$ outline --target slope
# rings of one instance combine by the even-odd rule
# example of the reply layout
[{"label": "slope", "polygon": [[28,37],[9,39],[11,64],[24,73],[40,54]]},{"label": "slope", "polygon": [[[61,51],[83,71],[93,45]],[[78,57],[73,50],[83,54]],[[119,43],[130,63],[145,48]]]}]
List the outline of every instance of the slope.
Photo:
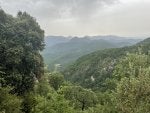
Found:
[{"label": "slope", "polygon": [[[44,58],[46,64],[49,65],[49,69],[52,70],[54,69],[55,64],[61,64],[61,70],[62,70],[67,66],[71,64],[80,57],[84,55],[88,54],[95,51],[104,49],[108,48],[112,48],[121,47],[125,45],[130,45],[138,41],[139,40],[133,40],[132,43],[129,43],[129,40],[124,40],[117,37],[119,39],[115,40],[112,40],[112,37],[109,41],[109,36],[107,37],[103,37],[99,36],[99,39],[93,37],[89,37],[81,38],[75,37],[71,39],[71,38],[67,40],[63,37],[61,38],[64,38],[59,41],[60,40],[56,40],[60,38],[61,37],[56,37],[55,41],[51,40],[54,42],[58,42],[51,46],[47,45],[46,48],[42,54],[43,54]],[[59,42],[62,41],[62,43]],[[52,42],[50,43],[49,41],[50,45]],[[103,38],[105,39],[102,39]]]},{"label": "slope", "polygon": [[150,38],[148,38],[133,46],[124,47],[120,48],[107,49],[99,51],[83,56],[76,61],[73,65],[67,68],[64,72],[64,73],[66,80],[68,80],[74,83],[80,84],[81,85],[87,88],[91,88],[96,90],[98,89],[102,91],[105,91],[107,88],[106,81],[107,83],[107,78],[109,78],[113,75],[112,74],[114,67],[118,61],[118,60],[129,52],[132,53],[138,52],[139,50],[139,48],[141,48],[143,53],[148,54],[148,52],[150,49]]}]

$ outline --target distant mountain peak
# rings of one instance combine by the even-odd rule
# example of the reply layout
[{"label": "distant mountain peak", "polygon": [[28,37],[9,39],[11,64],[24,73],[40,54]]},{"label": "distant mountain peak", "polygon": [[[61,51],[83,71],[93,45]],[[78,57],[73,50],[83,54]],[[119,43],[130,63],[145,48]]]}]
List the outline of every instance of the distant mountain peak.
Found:
[{"label": "distant mountain peak", "polygon": [[72,37],[74,38],[70,39],[70,42],[81,42],[90,41],[90,39],[86,37],[82,38],[76,37]]}]

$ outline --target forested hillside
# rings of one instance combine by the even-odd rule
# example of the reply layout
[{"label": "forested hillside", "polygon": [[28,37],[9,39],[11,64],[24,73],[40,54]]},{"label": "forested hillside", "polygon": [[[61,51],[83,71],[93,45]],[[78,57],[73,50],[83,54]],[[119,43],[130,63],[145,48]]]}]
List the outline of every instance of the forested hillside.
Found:
[{"label": "forested hillside", "polygon": [[17,16],[14,17],[6,13],[0,9],[0,113],[150,113],[150,56],[149,52],[150,48],[150,38],[147,39],[133,46],[128,47],[108,49],[100,51],[95,52],[91,54],[84,56],[77,60],[75,64],[70,67],[64,72],[65,76],[61,73],[56,71],[51,73],[44,65],[43,58],[40,53],[44,48],[44,32],[34,18],[25,12],[18,12]]},{"label": "forested hillside", "polygon": [[61,70],[65,69],[65,68],[71,64],[80,57],[82,56],[98,50],[102,50],[108,48],[114,48],[121,47],[129,45],[132,45],[140,41],[140,39],[128,39],[129,37],[108,36],[99,36],[75,37],[51,36],[50,37],[46,37],[45,42],[46,42],[46,46],[44,51],[42,53],[43,56],[46,64],[48,65],[49,70],[54,70],[55,66],[55,65],[60,64],[61,66]]},{"label": "forested hillside", "polygon": [[83,56],[76,61],[73,65],[67,68],[64,72],[64,73],[66,80],[68,80],[74,83],[76,83],[87,88],[98,89],[102,91],[104,91],[106,90],[108,86],[106,84],[108,78],[111,78],[114,70],[115,65],[117,64],[120,59],[120,58],[124,57],[127,53],[137,53],[140,51],[141,53],[148,54],[148,52],[150,49],[150,38],[148,38],[133,46],[131,46],[120,48],[108,49],[97,51],[93,53]]}]

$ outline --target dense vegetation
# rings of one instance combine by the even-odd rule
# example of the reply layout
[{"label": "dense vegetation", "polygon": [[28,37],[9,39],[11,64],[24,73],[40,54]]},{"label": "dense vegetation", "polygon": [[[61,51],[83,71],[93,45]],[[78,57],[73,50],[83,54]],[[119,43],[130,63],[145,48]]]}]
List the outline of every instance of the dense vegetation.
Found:
[{"label": "dense vegetation", "polygon": [[49,69],[53,71],[55,69],[55,65],[58,64],[62,65],[61,66],[59,69],[59,70],[63,70],[68,66],[71,64],[80,57],[84,55],[88,54],[97,50],[102,50],[108,48],[112,48],[121,47],[126,45],[130,45],[134,44],[140,40],[134,39],[124,39],[123,37],[111,36],[104,36],[82,37],[83,38],[75,37],[64,37],[56,36],[52,36],[50,37],[46,37],[45,40],[47,45],[46,45],[45,49],[42,53],[42,54],[44,58],[45,64],[47,64]]},{"label": "dense vegetation", "polygon": [[98,89],[102,91],[104,91],[108,88],[107,84],[108,80],[108,78],[112,78],[112,75],[114,71],[114,68],[120,59],[128,53],[137,53],[140,51],[145,54],[148,54],[148,52],[150,49],[150,38],[147,39],[133,46],[130,46],[121,48],[107,49],[101,51],[97,51],[93,53],[86,55],[80,58],[71,66],[67,68],[64,72],[64,73],[66,80],[68,80],[74,83],[77,83],[82,86],[88,88],[93,88],[91,89],[96,90]]},{"label": "dense vegetation", "polygon": [[[150,46],[150,38],[134,46],[118,49],[111,49],[93,53],[78,60],[75,66],[80,66],[81,70],[88,73],[89,69],[94,70],[92,74],[93,78],[90,77],[94,84],[86,79],[84,73],[79,73],[77,68],[70,67],[68,73],[77,71],[76,75],[79,81],[80,85],[73,83],[77,80],[73,72],[72,75],[69,79],[71,82],[65,80],[64,76],[58,72],[49,72],[46,67],[44,68],[42,57],[39,52],[43,50],[44,44],[43,39],[44,35],[43,31],[38,24],[35,19],[25,12],[19,12],[17,17],[13,17],[7,14],[2,10],[0,10],[0,79],[0,113],[150,113],[150,56],[149,52]],[[104,73],[97,73],[97,75],[94,75],[96,71],[102,72]],[[102,78],[97,80],[96,80],[96,76]],[[82,65],[87,65],[88,67],[84,68]],[[94,68],[97,67],[97,63],[99,63],[99,68]],[[126,55],[126,51],[131,52]],[[88,84],[89,82],[88,88],[84,88]],[[98,84],[96,87],[95,82],[95,80]],[[110,68],[103,69],[108,66]],[[100,60],[102,62],[96,62]],[[110,62],[113,65],[109,65]],[[105,66],[102,69],[101,66]],[[76,65],[78,64],[83,64],[81,65]],[[83,84],[80,82],[83,81]]]},{"label": "dense vegetation", "polygon": [[36,23],[34,18],[29,15],[25,12],[24,13],[20,12],[18,13],[17,17],[13,17],[4,13],[4,11],[0,10],[0,54],[1,52],[0,59],[0,63],[1,71],[5,73],[0,77],[3,78],[3,83],[2,81],[1,85],[4,86],[8,84],[13,87],[13,92],[16,93],[16,91],[19,95],[24,93],[33,89],[34,85],[34,78],[40,78],[43,73],[42,64],[43,66],[43,61],[39,51],[43,50],[44,46],[44,31],[40,29],[38,23]]}]

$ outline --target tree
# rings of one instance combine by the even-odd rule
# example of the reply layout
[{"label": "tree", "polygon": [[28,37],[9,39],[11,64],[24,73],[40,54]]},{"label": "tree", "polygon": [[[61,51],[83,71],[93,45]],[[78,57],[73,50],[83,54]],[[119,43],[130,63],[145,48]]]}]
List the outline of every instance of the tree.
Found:
[{"label": "tree", "polygon": [[38,80],[40,81],[35,84],[35,92],[34,90],[35,93],[40,95],[41,96],[46,97],[51,91],[51,93],[55,91],[54,90],[49,84],[48,75],[48,73],[46,73],[40,78],[42,79]]},{"label": "tree", "polygon": [[75,105],[73,106],[77,109],[79,109],[79,108],[83,111],[89,107],[95,106],[97,102],[97,98],[96,94],[92,91],[87,89],[85,89],[79,86],[64,86],[60,89],[59,93],[64,95],[64,97],[68,100],[70,100],[72,105]]},{"label": "tree", "polygon": [[36,99],[36,95],[32,92],[25,94],[23,97],[22,105],[21,105],[23,113],[31,113],[35,111],[35,106],[38,104]]},{"label": "tree", "polygon": [[2,10],[0,10],[0,54],[0,67],[2,67],[1,71],[5,72],[5,76],[1,76],[6,82],[7,85],[12,86],[14,87],[12,91],[14,93],[18,93],[16,94],[21,95],[32,90],[34,86],[34,78],[38,78],[39,79],[43,73],[43,59],[41,55],[40,56],[40,51],[43,50],[44,46],[44,32],[40,27],[36,21],[35,19],[25,12],[19,12],[17,16],[15,18],[7,14]]},{"label": "tree", "polygon": [[73,107],[71,107],[69,106],[69,102],[65,99],[63,95],[58,94],[49,84],[48,77],[49,77],[48,73],[46,73],[35,86],[35,98],[37,103],[34,108],[34,113],[61,113],[59,112],[64,113],[74,113]]},{"label": "tree", "polygon": [[51,86],[52,87],[56,90],[58,90],[58,89],[64,82],[64,78],[62,74],[57,72],[52,72],[54,73],[50,73],[50,75],[48,77],[49,83]]},{"label": "tree", "polygon": [[65,99],[64,98],[63,96],[58,94],[56,92],[54,93],[49,93],[49,95],[47,97],[39,96],[36,97],[38,103],[35,107],[35,109],[34,113],[75,113],[73,107],[69,106],[69,102]]},{"label": "tree", "polygon": [[132,77],[130,76],[136,77],[142,73],[143,69],[148,68],[150,65],[150,55],[140,54],[127,54],[127,56],[123,57],[125,58],[120,59],[119,63],[116,65],[113,75],[117,80],[119,80],[124,77]]},{"label": "tree", "polygon": [[20,104],[21,106],[21,99],[20,99],[15,95],[13,95],[9,93],[11,89],[12,88],[4,88],[0,87],[0,113],[4,113],[2,112],[7,113],[17,113],[21,112],[20,108],[21,110]]},{"label": "tree", "polygon": [[117,106],[120,112],[123,113],[149,113],[150,109],[150,78],[150,70],[148,70],[148,71],[139,76],[140,77],[134,78],[136,77],[130,78],[123,78],[117,88],[116,96],[117,100]]},{"label": "tree", "polygon": [[117,65],[115,73],[119,79],[116,90],[115,94],[116,98],[117,107],[119,112],[122,113],[149,113],[150,109],[150,70],[150,64],[149,60],[150,56],[149,55],[137,54],[129,54],[126,58],[122,59],[120,63]]}]

